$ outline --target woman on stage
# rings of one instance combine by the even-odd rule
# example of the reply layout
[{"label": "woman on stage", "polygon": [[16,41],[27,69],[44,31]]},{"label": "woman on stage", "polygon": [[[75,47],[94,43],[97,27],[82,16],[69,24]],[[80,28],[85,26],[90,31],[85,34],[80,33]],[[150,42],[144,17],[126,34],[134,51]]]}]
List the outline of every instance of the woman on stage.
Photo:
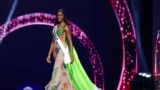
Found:
[{"label": "woman on stage", "polygon": [[102,90],[95,86],[89,78],[80,62],[80,61],[76,52],[76,51],[73,46],[72,41],[71,33],[65,16],[64,11],[63,9],[59,9],[57,12],[55,25],[52,31],[53,39],[51,42],[50,48],[49,51],[47,58],[47,62],[51,64],[50,57],[53,55],[55,61],[53,70],[51,79],[47,85],[45,86],[45,90]]}]

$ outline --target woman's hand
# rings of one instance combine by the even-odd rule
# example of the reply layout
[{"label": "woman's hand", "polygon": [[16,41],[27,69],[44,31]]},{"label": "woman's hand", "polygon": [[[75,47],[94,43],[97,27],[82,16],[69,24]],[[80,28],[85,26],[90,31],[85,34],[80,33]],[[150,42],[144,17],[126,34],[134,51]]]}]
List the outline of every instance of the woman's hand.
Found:
[{"label": "woman's hand", "polygon": [[73,55],[70,56],[71,61],[71,65],[74,61]]},{"label": "woman's hand", "polygon": [[51,63],[50,56],[51,55],[48,55],[46,61],[48,62],[46,63]]}]

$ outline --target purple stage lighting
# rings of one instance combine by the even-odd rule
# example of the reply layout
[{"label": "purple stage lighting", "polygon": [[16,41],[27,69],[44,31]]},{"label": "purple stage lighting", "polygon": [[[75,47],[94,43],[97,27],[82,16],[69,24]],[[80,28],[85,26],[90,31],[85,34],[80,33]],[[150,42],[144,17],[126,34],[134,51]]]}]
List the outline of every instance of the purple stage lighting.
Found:
[{"label": "purple stage lighting", "polygon": [[126,0],[110,0],[110,2],[117,18],[119,25],[121,33],[122,38],[123,58],[122,69],[120,78],[118,88],[117,86],[117,90],[130,90],[130,81],[133,80],[134,76],[137,72],[138,67],[137,66],[137,60],[138,56],[136,38],[135,30],[131,14],[127,5],[127,4]]},{"label": "purple stage lighting", "polygon": [[[98,87],[103,88],[101,89],[105,90],[105,88],[104,73],[103,68],[100,57],[95,47],[91,41],[83,31],[76,25],[70,21],[69,22],[70,26],[73,36],[79,40],[81,44],[85,47],[90,57],[90,62],[91,62],[94,73],[94,81],[97,86]],[[4,35],[3,31],[5,27],[5,24],[1,25],[0,28],[0,40],[3,40],[3,38],[12,32],[20,28],[32,25],[43,25],[54,26],[55,15],[50,14],[46,13],[31,13],[33,14],[28,14],[20,16],[17,17],[11,20],[7,25],[7,29]]]}]

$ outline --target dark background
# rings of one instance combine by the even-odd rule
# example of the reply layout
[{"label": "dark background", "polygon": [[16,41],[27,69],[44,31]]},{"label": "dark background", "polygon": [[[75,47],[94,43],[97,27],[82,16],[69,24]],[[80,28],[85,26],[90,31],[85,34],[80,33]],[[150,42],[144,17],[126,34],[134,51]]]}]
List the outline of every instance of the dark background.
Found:
[{"label": "dark background", "polygon": [[145,0],[146,1],[142,0],[141,1],[141,15],[140,19],[141,17],[140,29],[142,45],[142,50],[143,48],[144,55],[146,59],[147,65],[149,69],[149,72],[152,73],[152,63],[153,59],[152,61],[153,54],[152,52],[153,46],[152,42],[153,40],[152,35],[153,37],[153,20],[152,22],[153,18],[153,1],[155,0],[147,0],[149,1]]},{"label": "dark background", "polygon": [[[62,8],[65,10],[68,19],[70,20],[81,28],[91,40],[95,46],[101,58],[104,67],[105,75],[106,90],[116,90],[121,72],[122,56],[121,36],[117,21],[114,13],[108,0],[47,0],[19,0],[19,1],[12,17],[12,19],[18,16],[25,14],[39,12],[43,12],[48,13],[55,14],[57,9]],[[22,28],[12,33],[5,38],[4,39],[0,46],[0,90],[16,90],[28,85],[34,87],[38,90],[43,90],[45,85],[47,84],[50,79],[54,62],[51,64],[47,64],[45,59],[46,59],[48,53],[50,42],[52,38],[51,33],[52,27],[48,26],[40,25],[33,25],[35,26],[30,26]],[[140,19],[141,19],[140,26],[140,34],[143,52],[146,59],[147,65],[149,69],[149,72],[152,72],[152,58],[153,54],[152,51],[154,47],[155,34],[159,28],[159,24],[160,16],[158,7],[159,3],[159,0],[154,0],[154,7],[152,0],[149,1],[145,0],[141,0],[140,7],[141,14]],[[73,43],[77,50],[80,59],[86,71],[92,80],[93,82],[93,72],[89,60],[88,54],[83,47],[76,38],[73,37]],[[13,2],[13,0],[0,0],[0,25],[4,24],[6,20]]]},{"label": "dark background", "polygon": [[[81,28],[87,35],[91,40],[95,46],[98,51],[103,63],[105,73],[106,89],[109,90],[116,90],[118,83],[121,71],[122,59],[122,55],[121,36],[117,21],[114,13],[108,0],[76,0],[78,1],[72,0],[19,0],[18,4],[12,17],[12,19],[18,16],[29,13],[42,12],[50,13],[55,14],[57,9],[62,8],[64,9],[67,15],[67,18],[73,22]],[[34,86],[39,90],[43,90],[45,85],[47,84],[50,79],[54,62],[51,64],[47,64],[45,59],[46,59],[48,53],[50,42],[52,38],[51,33],[52,27],[40,25],[36,25],[34,26],[30,26],[22,28],[12,33],[5,38],[4,39],[0,46],[0,90],[16,90],[21,87],[29,85],[30,86]],[[76,48],[79,55],[81,61],[86,71],[92,80],[93,82],[93,78],[92,69],[89,60],[88,54],[83,47],[76,38],[73,38],[73,43]],[[2,25],[6,20],[12,4],[14,2],[11,0],[0,0],[0,25]]]},{"label": "dark background", "polygon": [[[151,0],[145,1],[147,0],[126,0],[129,6],[133,19],[136,31],[137,43],[139,51],[138,56],[138,66],[139,64],[138,71],[141,72],[145,72],[152,73],[152,61],[153,53],[152,55],[153,45],[153,37],[152,39],[153,33],[153,18],[152,20],[153,16],[153,1]],[[160,3],[158,4],[157,2],[157,5],[159,5]],[[156,10],[157,12],[159,11],[157,10]],[[155,16],[154,18],[156,18],[158,20]]]}]

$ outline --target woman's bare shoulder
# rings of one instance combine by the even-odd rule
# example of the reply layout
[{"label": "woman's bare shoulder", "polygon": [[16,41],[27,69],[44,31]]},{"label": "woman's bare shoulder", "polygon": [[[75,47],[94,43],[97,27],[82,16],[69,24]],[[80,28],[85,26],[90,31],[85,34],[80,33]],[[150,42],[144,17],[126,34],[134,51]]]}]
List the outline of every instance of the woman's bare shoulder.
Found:
[{"label": "woman's bare shoulder", "polygon": [[65,31],[69,31],[69,26],[67,25],[65,25],[64,28]]}]

